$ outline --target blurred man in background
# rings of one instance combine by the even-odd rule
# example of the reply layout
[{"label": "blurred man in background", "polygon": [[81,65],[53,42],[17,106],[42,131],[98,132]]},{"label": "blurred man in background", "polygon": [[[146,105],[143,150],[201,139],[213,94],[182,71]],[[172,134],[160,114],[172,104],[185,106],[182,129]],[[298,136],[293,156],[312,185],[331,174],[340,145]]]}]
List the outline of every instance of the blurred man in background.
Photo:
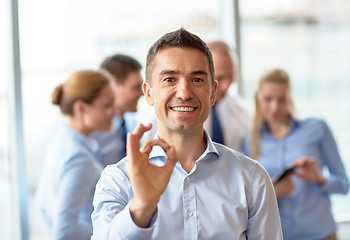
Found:
[{"label": "blurred man in background", "polygon": [[105,70],[111,74],[114,80],[115,91],[116,95],[114,104],[115,108],[115,115],[112,128],[110,132],[97,132],[92,135],[99,143],[101,150],[101,162],[104,166],[118,162],[121,159],[126,155],[126,138],[127,132],[132,131],[138,122],[136,114],[138,100],[143,95],[142,88],[143,79],[140,72],[142,68],[141,64],[135,59],[129,56],[121,54],[117,54],[108,57],[102,62],[100,68]]},{"label": "blurred man in background", "polygon": [[240,149],[242,138],[249,133],[250,116],[246,108],[243,103],[243,99],[237,94],[232,93],[229,89],[236,80],[238,68],[238,62],[236,54],[225,42],[217,40],[209,42],[207,44],[212,54],[215,72],[215,79],[218,83],[216,95],[216,102],[210,111],[210,115],[204,125],[205,129],[207,130],[213,141],[223,144],[233,149],[238,150]]}]

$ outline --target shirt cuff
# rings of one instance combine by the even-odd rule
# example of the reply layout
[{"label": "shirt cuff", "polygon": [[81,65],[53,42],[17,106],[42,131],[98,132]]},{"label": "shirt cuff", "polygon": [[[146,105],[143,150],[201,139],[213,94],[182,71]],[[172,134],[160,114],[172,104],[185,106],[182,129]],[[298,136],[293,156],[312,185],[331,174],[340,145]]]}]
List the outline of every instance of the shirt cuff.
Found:
[{"label": "shirt cuff", "polygon": [[322,186],[321,185],[322,191],[323,191],[327,193],[331,192],[330,191],[331,188],[332,190],[332,180],[331,182],[329,178],[325,178],[325,180]]},{"label": "shirt cuff", "polygon": [[125,206],[124,210],[119,213],[119,219],[122,219],[122,221],[118,221],[118,227],[120,230],[120,235],[122,239],[133,239],[137,240],[146,239],[150,239],[155,227],[155,223],[157,219],[158,215],[158,207],[156,210],[150,221],[150,225],[146,228],[142,228],[136,225],[132,219],[129,207],[130,202]]}]

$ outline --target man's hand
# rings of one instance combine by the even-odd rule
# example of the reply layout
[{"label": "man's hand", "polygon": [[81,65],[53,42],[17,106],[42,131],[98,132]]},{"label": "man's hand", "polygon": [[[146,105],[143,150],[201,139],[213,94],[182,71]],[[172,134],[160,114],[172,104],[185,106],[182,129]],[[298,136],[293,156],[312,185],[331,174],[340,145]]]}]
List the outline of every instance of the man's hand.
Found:
[{"label": "man's hand", "polygon": [[296,171],[296,175],[308,182],[312,182],[317,183],[321,185],[324,183],[325,179],[321,172],[318,168],[315,160],[313,157],[303,156],[304,157],[300,157],[295,161],[294,161],[293,165],[299,167],[299,171]]},{"label": "man's hand", "polygon": [[[140,151],[140,140],[145,132],[151,129],[151,124],[145,126],[140,123],[132,133],[128,133],[127,138],[128,171],[132,187],[134,193],[134,197],[130,203],[130,212],[134,222],[140,227],[148,227],[150,220],[157,208],[157,204],[169,181],[175,165],[177,161],[174,147],[171,146],[163,140],[159,139],[148,139]],[[149,155],[154,145],[158,145],[163,148],[167,155],[167,160],[164,166],[159,167],[154,165],[149,162]]]}]

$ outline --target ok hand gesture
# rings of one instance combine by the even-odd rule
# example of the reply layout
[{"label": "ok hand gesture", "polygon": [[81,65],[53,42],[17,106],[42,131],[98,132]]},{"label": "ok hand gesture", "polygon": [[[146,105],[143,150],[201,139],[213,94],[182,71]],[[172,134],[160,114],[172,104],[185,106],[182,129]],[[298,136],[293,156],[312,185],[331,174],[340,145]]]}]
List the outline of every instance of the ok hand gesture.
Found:
[{"label": "ok hand gesture", "polygon": [[[135,224],[141,227],[147,227],[151,218],[156,210],[158,202],[168,183],[177,160],[176,158],[175,149],[162,139],[148,139],[141,150],[139,141],[145,132],[151,129],[151,124],[146,126],[139,124],[133,132],[128,134],[127,139],[128,170],[132,188],[134,193],[134,197],[130,203],[130,212]],[[154,165],[149,162],[149,155],[154,145],[158,145],[163,148],[167,155],[167,160],[164,166],[159,167]]]}]

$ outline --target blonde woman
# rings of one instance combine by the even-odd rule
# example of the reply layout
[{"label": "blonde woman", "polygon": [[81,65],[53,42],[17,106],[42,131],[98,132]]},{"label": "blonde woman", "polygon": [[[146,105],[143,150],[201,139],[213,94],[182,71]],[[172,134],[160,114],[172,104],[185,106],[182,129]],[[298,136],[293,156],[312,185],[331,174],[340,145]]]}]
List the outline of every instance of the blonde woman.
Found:
[{"label": "blonde woman", "polygon": [[[311,118],[304,120],[298,120],[293,116],[294,109],[291,94],[291,88],[288,74],[282,69],[271,69],[261,76],[255,96],[256,108],[254,119],[254,124],[251,137],[246,138],[243,144],[243,152],[260,162],[266,169],[273,180],[279,207],[283,234],[286,240],[296,239],[300,240],[321,239],[336,239],[336,225],[331,212],[330,194],[337,193],[344,194],[348,192],[349,184],[334,138],[328,126],[323,119]],[[284,170],[292,166],[297,166],[296,170],[279,181],[277,180]],[[330,174],[326,177],[322,172],[326,167]]]},{"label": "blonde woman", "polygon": [[104,131],[110,130],[114,113],[113,107],[114,99],[114,94],[110,82],[109,77],[100,71],[89,70],[74,72],[65,83],[58,85],[52,95],[52,102],[60,107],[61,112],[69,117],[68,124],[59,129],[57,134],[53,139],[48,148],[45,157],[43,173],[37,192],[36,199],[40,209],[50,229],[53,239],[68,239],[81,240],[90,239],[92,232],[92,226],[90,216],[92,212],[92,200],[95,187],[103,167],[98,160],[98,146],[96,141],[90,137],[91,133],[97,130]]}]

